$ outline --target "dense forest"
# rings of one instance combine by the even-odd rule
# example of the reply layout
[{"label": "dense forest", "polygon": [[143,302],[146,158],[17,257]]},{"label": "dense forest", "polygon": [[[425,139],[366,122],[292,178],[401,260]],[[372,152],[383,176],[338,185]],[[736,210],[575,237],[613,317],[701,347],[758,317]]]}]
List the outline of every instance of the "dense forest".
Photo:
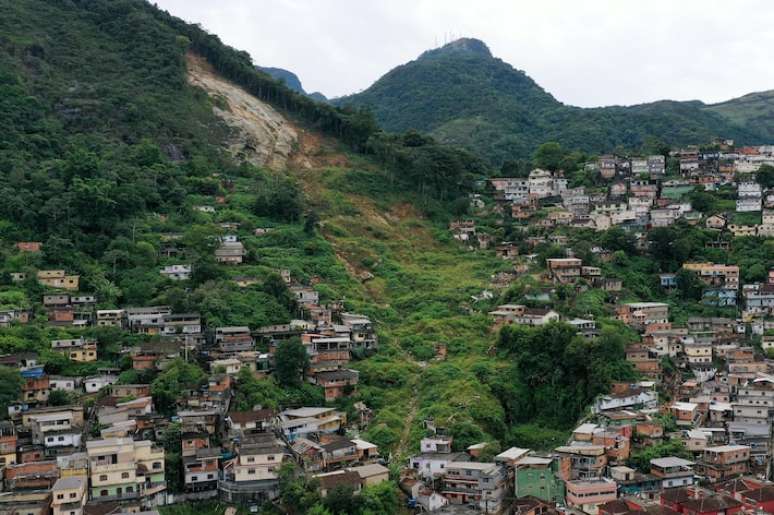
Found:
[{"label": "dense forest", "polygon": [[759,109],[763,104],[741,99],[710,107],[700,102],[664,101],[626,107],[618,106],[585,109],[562,104],[538,85],[524,72],[492,56],[485,44],[479,40],[462,39],[424,53],[415,60],[391,70],[363,92],[335,100],[338,105],[370,108],[385,129],[395,131],[414,129],[426,132],[445,142],[464,146],[496,165],[508,160],[528,158],[539,145],[547,141],[557,141],[567,148],[597,153],[610,151],[618,147],[638,150],[649,137],[657,137],[674,146],[709,141],[714,137],[725,137],[749,144],[766,142],[770,137],[772,124],[766,110]]}]

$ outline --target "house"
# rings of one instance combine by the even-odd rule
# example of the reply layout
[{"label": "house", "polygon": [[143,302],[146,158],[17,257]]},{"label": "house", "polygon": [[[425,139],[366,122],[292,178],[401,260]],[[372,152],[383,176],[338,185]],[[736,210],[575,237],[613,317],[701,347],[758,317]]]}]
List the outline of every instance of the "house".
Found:
[{"label": "house", "polygon": [[183,264],[167,265],[161,269],[160,274],[168,279],[175,281],[180,281],[189,280],[191,276],[192,272],[192,265]]},{"label": "house", "polygon": [[221,455],[220,449],[206,447],[197,449],[192,453],[182,458],[183,464],[184,488],[186,492],[195,492],[214,491],[218,488],[219,468],[219,462]]},{"label": "house", "polygon": [[347,469],[350,472],[355,472],[360,476],[361,484],[365,487],[376,485],[389,480],[389,469],[381,464],[374,463],[360,466],[351,467]]},{"label": "house", "polygon": [[617,486],[616,482],[608,478],[594,478],[592,479],[573,480],[566,482],[566,492],[565,499],[568,506],[593,515],[598,512],[598,506],[617,499]]},{"label": "house", "polygon": [[717,215],[712,215],[708,217],[705,221],[705,226],[710,229],[714,229],[721,230],[725,227],[727,223],[727,219],[724,215],[720,214],[715,214]]},{"label": "house", "polygon": [[339,369],[335,370],[318,372],[309,380],[313,383],[323,387],[326,401],[331,401],[349,395],[354,391],[354,387],[358,382],[359,374],[356,370],[348,369]]},{"label": "house", "polygon": [[29,416],[28,422],[32,435],[32,443],[38,445],[43,445],[47,455],[56,455],[61,448],[76,449],[80,447],[83,430],[82,424],[78,424],[79,419],[72,411],[65,410],[61,411]]},{"label": "house", "polygon": [[431,480],[439,477],[443,474],[450,463],[468,460],[470,455],[463,453],[458,453],[452,452],[452,437],[443,435],[435,435],[435,436],[423,438],[420,442],[420,454],[412,456],[409,460],[409,467],[417,472],[422,479]]},{"label": "house", "polygon": [[362,488],[362,481],[360,475],[356,472],[348,470],[340,470],[332,472],[324,473],[313,476],[319,483],[319,490],[320,496],[324,498],[332,491],[338,487],[343,487],[352,490],[353,493],[358,494]]},{"label": "house", "polygon": [[220,246],[215,252],[215,257],[217,262],[227,264],[241,264],[246,253],[244,246],[240,241],[223,241]]},{"label": "house", "polygon": [[564,501],[565,495],[565,483],[559,476],[559,461],[549,457],[531,456],[525,456],[515,465],[514,478],[514,487],[515,496],[521,498],[529,495],[550,503],[560,503]]},{"label": "house", "polygon": [[147,504],[156,504],[156,497],[163,499],[166,489],[164,469],[164,449],[156,446],[150,441],[144,440],[136,441],[129,438],[110,438],[99,440],[86,441],[86,450],[89,461],[90,498],[95,502],[114,501],[120,499],[137,499]]},{"label": "house", "polygon": [[673,415],[678,426],[695,426],[699,421],[701,414],[696,403],[676,401],[670,405],[670,413]]},{"label": "house", "polygon": [[107,310],[96,310],[96,325],[100,327],[122,327],[124,315],[124,310],[118,309],[111,309]]},{"label": "house", "polygon": [[285,458],[287,448],[271,433],[265,434],[256,434],[244,439],[239,445],[237,457],[224,464],[223,471],[224,479],[220,481],[218,486],[222,500],[229,502],[244,502],[260,500],[274,500],[279,494],[279,470]]},{"label": "house", "polygon": [[739,283],[740,271],[738,265],[729,265],[710,263],[684,263],[682,268],[693,272],[697,274],[698,278],[708,286],[725,287],[732,289],[739,289]]},{"label": "house", "polygon": [[681,458],[673,457],[663,457],[650,460],[650,474],[658,479],[661,483],[661,488],[666,489],[680,487],[694,484],[693,462]]},{"label": "house", "polygon": [[52,515],[83,515],[85,506],[87,499],[86,491],[87,487],[87,481],[85,477],[63,477],[56,480],[51,490],[51,505]]},{"label": "house", "polygon": [[67,275],[64,270],[41,270],[37,272],[37,279],[40,284],[52,288],[71,290],[77,291],[79,287],[79,275]]},{"label": "house", "polygon": [[19,251],[24,252],[40,252],[42,248],[42,242],[32,241],[20,241],[15,244],[15,246]]},{"label": "house", "polygon": [[453,236],[456,240],[466,242],[474,239],[476,234],[476,226],[474,221],[466,221],[454,221],[449,224],[449,230],[452,232]]},{"label": "house", "polygon": [[92,362],[97,360],[97,343],[96,339],[88,339],[81,337],[76,339],[68,339],[52,340],[51,343],[52,350],[65,354],[71,360],[77,362]]},{"label": "house", "polygon": [[499,305],[497,310],[488,313],[494,317],[496,326],[507,324],[512,324],[534,326],[544,325],[553,321],[558,321],[560,318],[559,314],[553,310],[542,308],[529,308],[523,305],[511,304]]},{"label": "house", "polygon": [[741,502],[731,497],[720,494],[716,494],[710,491],[691,486],[662,492],[660,501],[662,506],[677,513],[681,513],[691,515],[712,515],[723,514],[732,515],[741,511],[742,506]]},{"label": "house", "polygon": [[475,462],[450,462],[447,466],[442,479],[441,494],[448,499],[451,504],[470,504],[485,512],[498,513],[503,507],[508,490],[507,481],[508,475],[505,467],[495,463]]},{"label": "house", "polygon": [[118,382],[118,375],[109,371],[105,371],[97,375],[86,377],[83,380],[84,388],[87,393],[95,393],[99,391],[103,388]]},{"label": "house", "polygon": [[634,302],[632,303],[627,303],[617,306],[617,319],[630,326],[637,329],[644,330],[649,324],[663,324],[668,323],[669,309],[668,304],[656,302]]},{"label": "house", "polygon": [[323,443],[320,445],[322,453],[323,465],[323,469],[330,470],[342,468],[358,461],[359,457],[356,444],[352,441],[344,438],[336,438],[327,443]]},{"label": "house", "polygon": [[582,260],[576,258],[554,258],[546,260],[549,272],[554,281],[560,283],[570,283],[581,277]]},{"label": "house", "polygon": [[251,411],[233,411],[229,412],[226,418],[226,422],[230,430],[242,432],[266,432],[271,430],[276,414],[273,410],[267,409],[262,409]]},{"label": "house", "polygon": [[641,387],[637,385],[631,385],[624,383],[613,385],[613,389],[610,394],[602,395],[596,398],[592,407],[593,413],[600,413],[608,411],[632,408],[652,408],[657,406],[658,402],[658,395],[655,390]]},{"label": "house", "polygon": [[286,410],[280,413],[279,427],[289,442],[293,442],[297,437],[305,437],[312,434],[330,434],[339,431],[346,418],[344,414],[339,412],[334,408],[303,407],[301,408]]},{"label": "house", "polygon": [[704,449],[703,456],[698,468],[709,481],[714,482],[723,481],[747,474],[749,471],[749,462],[751,454],[751,448],[744,445],[725,445],[714,447],[708,447]]}]

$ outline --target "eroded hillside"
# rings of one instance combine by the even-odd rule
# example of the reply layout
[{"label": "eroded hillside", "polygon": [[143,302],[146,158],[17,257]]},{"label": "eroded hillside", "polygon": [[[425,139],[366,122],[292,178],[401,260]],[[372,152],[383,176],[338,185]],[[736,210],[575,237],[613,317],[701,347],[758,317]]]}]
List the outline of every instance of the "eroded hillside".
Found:
[{"label": "eroded hillside", "polygon": [[268,104],[259,100],[234,84],[219,77],[205,59],[189,52],[186,59],[188,72],[187,77],[190,84],[201,88],[209,94],[213,101],[213,112],[226,123],[231,130],[227,142],[229,152],[238,160],[248,162],[257,166],[265,166],[274,170],[279,170],[285,167],[298,142],[298,134],[294,127],[275,109]]}]

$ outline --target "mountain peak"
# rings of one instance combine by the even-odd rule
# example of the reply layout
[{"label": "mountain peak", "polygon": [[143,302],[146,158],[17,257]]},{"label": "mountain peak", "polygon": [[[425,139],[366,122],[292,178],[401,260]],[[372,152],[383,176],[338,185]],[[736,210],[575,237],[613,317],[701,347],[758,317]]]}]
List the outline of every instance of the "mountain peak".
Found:
[{"label": "mountain peak", "polygon": [[492,55],[487,45],[481,40],[474,38],[459,38],[440,47],[425,52],[422,56],[431,55],[442,55],[459,54],[464,53],[477,55],[483,57],[491,58]]}]

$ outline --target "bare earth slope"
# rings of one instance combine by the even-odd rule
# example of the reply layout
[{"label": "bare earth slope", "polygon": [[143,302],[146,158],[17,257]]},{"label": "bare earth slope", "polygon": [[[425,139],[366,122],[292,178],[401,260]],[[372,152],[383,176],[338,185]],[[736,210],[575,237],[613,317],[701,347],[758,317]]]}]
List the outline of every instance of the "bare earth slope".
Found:
[{"label": "bare earth slope", "polygon": [[284,169],[298,141],[297,131],[281,114],[268,104],[264,103],[237,86],[216,75],[206,60],[190,53],[187,57],[189,83],[206,91],[211,97],[224,103],[213,106],[214,113],[224,121],[232,130],[228,143],[228,149],[237,159],[276,170]]}]

